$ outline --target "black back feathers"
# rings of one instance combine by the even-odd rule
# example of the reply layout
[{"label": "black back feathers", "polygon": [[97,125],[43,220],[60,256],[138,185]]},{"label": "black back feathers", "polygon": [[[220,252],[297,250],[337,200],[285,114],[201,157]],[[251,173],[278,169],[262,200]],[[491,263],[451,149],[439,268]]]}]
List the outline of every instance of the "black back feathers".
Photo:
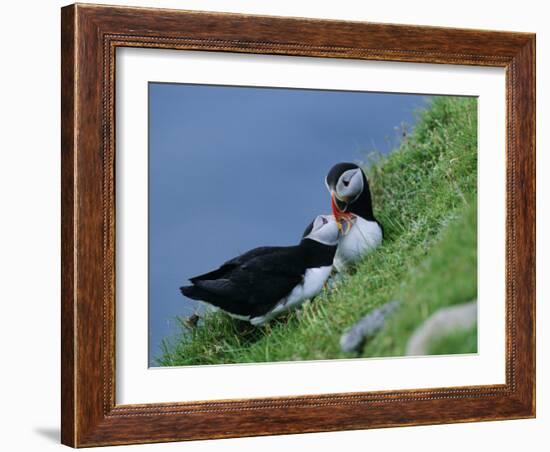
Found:
[{"label": "black back feathers", "polygon": [[309,239],[303,239],[299,245],[286,247],[263,247],[257,248],[226,262],[216,270],[191,278],[192,285],[179,288],[182,294],[190,298],[205,301],[235,315],[251,318],[265,315],[282,299],[288,295],[295,287],[301,283],[308,268],[331,265],[336,251],[336,246],[328,246]]}]

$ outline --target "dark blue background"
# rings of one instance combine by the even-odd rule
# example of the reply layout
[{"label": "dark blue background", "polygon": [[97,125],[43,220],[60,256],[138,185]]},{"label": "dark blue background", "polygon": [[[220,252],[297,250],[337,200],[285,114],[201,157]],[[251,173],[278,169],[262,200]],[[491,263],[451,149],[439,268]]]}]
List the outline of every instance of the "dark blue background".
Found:
[{"label": "dark blue background", "polygon": [[162,339],[178,331],[175,316],[189,316],[200,304],[182,296],[178,289],[190,277],[212,269],[231,257],[260,245],[290,245],[299,241],[303,229],[317,214],[330,212],[329,198],[324,183],[324,177],[332,165],[341,161],[364,161],[370,150],[386,152],[399,143],[399,124],[414,122],[413,110],[427,105],[427,96],[354,92],[149,83],[149,360],[152,365]]}]

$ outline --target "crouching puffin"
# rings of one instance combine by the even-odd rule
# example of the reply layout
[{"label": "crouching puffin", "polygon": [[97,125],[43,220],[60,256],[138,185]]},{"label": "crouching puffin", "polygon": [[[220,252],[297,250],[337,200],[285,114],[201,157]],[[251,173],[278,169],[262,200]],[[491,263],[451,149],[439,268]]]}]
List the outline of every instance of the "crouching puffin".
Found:
[{"label": "crouching puffin", "polygon": [[304,301],[317,295],[322,289],[331,272],[340,234],[339,227],[332,215],[318,215],[304,232],[301,241],[297,246],[277,247],[261,247],[253,249],[224,263],[221,267],[208,273],[190,278],[192,285],[179,288],[182,294],[190,298],[206,302],[221,309],[234,317],[248,321],[254,325],[261,325],[287,310],[298,307]]},{"label": "crouching puffin", "polygon": [[360,167],[352,163],[339,163],[332,167],[326,177],[326,185],[331,195],[331,202],[333,214],[342,233],[334,260],[335,268],[340,271],[353,264],[380,245],[383,237],[383,231],[381,225],[374,216],[373,212],[371,195],[368,180]]}]

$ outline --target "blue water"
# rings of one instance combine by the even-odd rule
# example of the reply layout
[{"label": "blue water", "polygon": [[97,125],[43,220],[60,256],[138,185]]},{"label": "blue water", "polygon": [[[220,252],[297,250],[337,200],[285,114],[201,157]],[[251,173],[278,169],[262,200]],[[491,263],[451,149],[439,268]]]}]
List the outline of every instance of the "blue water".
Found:
[{"label": "blue water", "polygon": [[332,165],[341,161],[363,162],[370,151],[387,152],[399,143],[401,123],[414,124],[414,111],[427,105],[429,98],[420,95],[193,85],[150,83],[149,88],[149,360],[152,365],[162,339],[179,331],[175,316],[190,316],[201,303],[184,298],[178,290],[190,277],[211,270],[226,260],[249,249],[263,245],[290,245],[299,241],[303,229],[317,214],[330,212],[329,198],[324,183],[324,177]]}]

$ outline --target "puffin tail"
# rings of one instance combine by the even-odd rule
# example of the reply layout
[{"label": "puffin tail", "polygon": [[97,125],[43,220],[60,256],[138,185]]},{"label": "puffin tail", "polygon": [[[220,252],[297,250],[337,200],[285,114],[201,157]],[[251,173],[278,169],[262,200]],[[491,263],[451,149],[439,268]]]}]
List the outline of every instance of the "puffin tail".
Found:
[{"label": "puffin tail", "polygon": [[238,318],[247,318],[251,315],[246,311],[246,305],[236,301],[231,298],[221,295],[202,286],[201,281],[199,281],[198,284],[180,287],[181,293],[186,297],[207,303],[217,308],[222,310],[231,315]]},{"label": "puffin tail", "polygon": [[189,298],[197,300],[201,300],[204,295],[204,294],[199,287],[198,289],[196,286],[190,285],[192,286],[184,286],[180,287],[180,290],[183,295]]},{"label": "puffin tail", "polygon": [[225,310],[229,307],[232,303],[227,300],[223,297],[218,294],[207,289],[201,286],[200,281],[199,284],[190,285],[180,287],[180,291],[184,296],[192,299],[201,301],[206,302]]}]

